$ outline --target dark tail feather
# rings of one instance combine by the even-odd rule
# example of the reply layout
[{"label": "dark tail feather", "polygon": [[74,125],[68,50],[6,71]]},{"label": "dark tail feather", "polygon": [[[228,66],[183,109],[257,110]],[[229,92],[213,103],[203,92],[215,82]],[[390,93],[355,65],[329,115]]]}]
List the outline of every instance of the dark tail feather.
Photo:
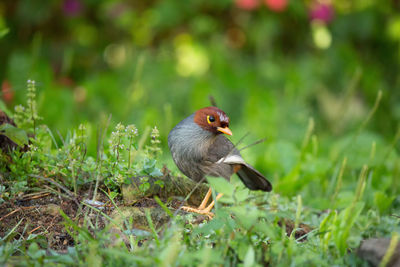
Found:
[{"label": "dark tail feather", "polygon": [[246,187],[247,187],[251,190],[259,190],[266,191],[268,192],[272,190],[272,186],[270,182],[259,172],[254,168],[251,166],[247,164],[246,165],[242,164],[241,163],[241,167],[237,172],[237,173],[239,177]]}]

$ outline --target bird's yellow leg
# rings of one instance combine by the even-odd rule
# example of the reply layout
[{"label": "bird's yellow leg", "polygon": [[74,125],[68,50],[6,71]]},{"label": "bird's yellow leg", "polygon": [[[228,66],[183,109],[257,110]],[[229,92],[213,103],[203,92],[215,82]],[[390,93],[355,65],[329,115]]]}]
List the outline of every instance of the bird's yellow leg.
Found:
[{"label": "bird's yellow leg", "polygon": [[[198,213],[199,214],[206,215],[210,218],[211,218],[215,215],[211,212],[211,210],[214,206],[216,201],[222,197],[223,195],[224,194],[220,193],[216,196],[215,202],[214,200],[205,208],[200,209],[200,208],[204,202],[204,199],[203,201],[199,208],[195,208],[184,206],[183,205],[182,209],[188,212]],[[211,195],[211,187],[210,189],[206,196],[209,195]],[[207,198],[207,200],[204,205],[205,206],[208,200]],[[210,196],[207,197],[209,198]]]},{"label": "bird's yellow leg", "polygon": [[210,212],[211,210],[214,206],[216,201],[218,201],[223,195],[224,194],[220,193],[216,196],[216,199],[211,202],[210,205],[205,208],[204,211]]},{"label": "bird's yellow leg", "polygon": [[[185,210],[185,211],[197,213],[202,214],[206,214],[207,212],[202,211],[205,209],[208,202],[212,193],[212,189],[210,187],[206,194],[202,202],[198,208],[197,208],[186,206],[181,207],[181,209]],[[210,214],[209,217],[212,217]]]},{"label": "bird's yellow leg", "polygon": [[204,198],[202,202],[198,208],[200,210],[204,209],[206,206],[212,193],[212,189],[210,187]]}]

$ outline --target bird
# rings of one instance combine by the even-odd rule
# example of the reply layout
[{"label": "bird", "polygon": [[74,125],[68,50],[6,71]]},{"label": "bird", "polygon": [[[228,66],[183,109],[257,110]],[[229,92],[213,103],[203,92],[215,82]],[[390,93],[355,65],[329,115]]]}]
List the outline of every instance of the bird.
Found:
[{"label": "bird", "polygon": [[[205,182],[205,176],[222,177],[229,181],[231,176],[236,173],[245,186],[251,190],[259,190],[268,192],[272,190],[272,185],[262,174],[244,160],[239,151],[234,145],[226,136],[231,136],[232,132],[229,128],[230,119],[223,110],[213,106],[201,108],[192,114],[178,123],[170,132],[168,136],[168,144],[173,160],[180,171],[186,176],[196,182]],[[223,196],[220,192],[211,203],[207,206],[209,200],[212,193],[211,187],[198,208],[186,206],[180,208],[186,211],[212,216],[211,210],[214,206],[216,201]]]}]

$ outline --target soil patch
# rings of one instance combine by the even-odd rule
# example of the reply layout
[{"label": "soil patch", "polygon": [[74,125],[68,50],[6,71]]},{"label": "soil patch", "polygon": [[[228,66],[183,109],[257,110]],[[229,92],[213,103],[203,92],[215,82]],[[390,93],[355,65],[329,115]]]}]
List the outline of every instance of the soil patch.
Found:
[{"label": "soil patch", "polygon": [[[30,234],[42,235],[46,237],[48,242],[48,247],[55,250],[64,250],[69,246],[73,246],[74,242],[72,238],[65,229],[63,222],[65,221],[60,212],[61,209],[70,219],[79,224],[83,222],[84,217],[89,215],[93,209],[83,204],[83,197],[79,197],[73,200],[56,194],[51,192],[40,192],[38,193],[27,194],[5,202],[0,205],[0,236],[4,237],[14,226],[18,225],[14,232],[16,233],[15,239],[20,237],[27,238]],[[113,208],[107,201],[105,195],[99,195],[99,201],[105,203],[102,212],[108,215],[112,212]],[[91,216],[96,218],[96,226],[104,227],[107,222],[104,216]],[[81,191],[78,195],[82,196],[88,195]]]}]

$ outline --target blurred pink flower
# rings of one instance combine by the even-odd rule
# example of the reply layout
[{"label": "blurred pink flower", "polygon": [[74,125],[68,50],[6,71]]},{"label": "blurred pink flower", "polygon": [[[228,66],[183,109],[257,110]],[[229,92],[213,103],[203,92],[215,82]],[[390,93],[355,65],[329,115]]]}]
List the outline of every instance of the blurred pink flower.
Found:
[{"label": "blurred pink flower", "polygon": [[252,10],[256,9],[259,5],[259,1],[257,0],[235,0],[235,5],[241,9],[248,10]]},{"label": "blurred pink flower", "polygon": [[275,12],[281,12],[285,10],[288,4],[288,0],[264,0],[265,5],[271,10]]},{"label": "blurred pink flower", "polygon": [[65,15],[70,16],[75,16],[79,14],[82,11],[83,7],[83,6],[80,0],[64,0],[63,5],[63,10]]},{"label": "blurred pink flower", "polygon": [[329,3],[325,3],[315,2],[311,7],[309,15],[311,20],[318,20],[327,23],[331,22],[334,16],[334,10],[333,6]]},{"label": "blurred pink flower", "polygon": [[14,91],[9,81],[8,80],[4,80],[2,83],[1,89],[2,97],[5,102],[9,104],[13,101],[14,97]]}]

